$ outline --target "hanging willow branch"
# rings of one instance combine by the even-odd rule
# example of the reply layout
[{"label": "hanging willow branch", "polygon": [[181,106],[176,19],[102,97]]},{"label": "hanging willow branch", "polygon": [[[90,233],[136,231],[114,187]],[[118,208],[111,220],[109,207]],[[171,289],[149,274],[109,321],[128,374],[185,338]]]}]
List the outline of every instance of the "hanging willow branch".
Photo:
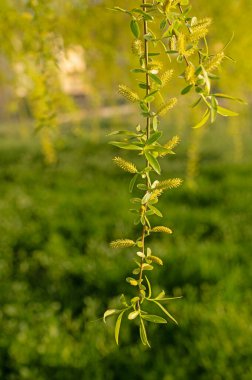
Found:
[{"label": "hanging willow branch", "polygon": [[[218,114],[225,116],[234,116],[238,114],[219,105],[219,99],[224,98],[235,99],[227,95],[211,92],[211,81],[217,78],[214,73],[225,58],[224,50],[214,55],[209,55],[206,37],[212,20],[208,18],[200,19],[190,16],[189,0],[143,0],[139,2],[138,7],[131,10],[127,10],[117,7],[112,9],[130,16],[130,28],[134,37],[132,45],[132,52],[137,57],[139,65],[131,70],[133,74],[137,76],[139,90],[133,90],[125,85],[119,85],[119,93],[129,101],[138,104],[141,115],[145,120],[145,125],[137,125],[136,132],[126,131],[115,131],[111,134],[122,138],[117,141],[110,141],[112,145],[125,150],[133,151],[144,158],[142,168],[138,170],[136,165],[118,156],[114,158],[114,163],[123,170],[133,175],[130,184],[130,193],[135,187],[142,192],[142,197],[130,199],[136,206],[133,211],[137,214],[135,224],[139,226],[139,236],[134,239],[123,238],[110,243],[112,248],[134,248],[133,252],[136,265],[132,273],[133,277],[127,277],[126,281],[136,289],[135,296],[129,301],[122,295],[120,308],[107,310],[104,314],[104,322],[108,316],[118,314],[115,329],[115,339],[118,345],[120,327],[123,316],[127,314],[128,321],[134,320],[138,323],[140,337],[143,344],[150,347],[146,330],[146,322],[165,324],[169,321],[178,323],[168,310],[166,304],[170,301],[182,297],[167,297],[164,291],[153,297],[151,284],[149,278],[145,273],[153,270],[155,265],[163,266],[163,262],[160,257],[153,253],[149,245],[149,238],[152,233],[173,234],[169,226],[153,225],[151,218],[154,215],[162,218],[162,213],[156,206],[161,195],[166,191],[179,187],[183,181],[178,178],[159,179],[161,173],[160,158],[174,154],[173,150],[181,140],[176,135],[162,145],[160,141],[163,134],[159,129],[160,118],[168,114],[177,103],[177,99],[172,95],[172,85],[168,98],[164,99],[164,87],[171,81],[175,70],[158,60],[163,50],[168,57],[171,64],[175,57],[175,63],[182,68],[181,78],[185,81],[186,87],[182,86],[181,94],[185,95],[194,89],[197,97],[194,107],[205,107],[202,119],[196,124],[195,128],[199,128],[208,122],[214,122]],[[149,313],[150,305],[155,306],[157,311],[155,315]],[[158,29],[158,35],[154,34],[153,29]],[[161,104],[157,102],[162,99]]]}]

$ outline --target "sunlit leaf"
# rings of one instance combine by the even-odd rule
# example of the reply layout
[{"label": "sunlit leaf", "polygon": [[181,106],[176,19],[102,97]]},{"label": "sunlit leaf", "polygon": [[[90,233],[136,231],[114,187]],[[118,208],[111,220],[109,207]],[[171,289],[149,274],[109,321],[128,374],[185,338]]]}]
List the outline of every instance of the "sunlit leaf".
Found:
[{"label": "sunlit leaf", "polygon": [[163,318],[159,316],[155,315],[151,315],[147,314],[149,315],[142,315],[141,317],[146,320],[150,322],[156,323],[159,324],[166,324],[167,322],[168,321]]},{"label": "sunlit leaf", "polygon": [[226,117],[234,117],[239,115],[239,114],[235,112],[220,106],[218,106],[217,109],[218,114],[219,114]]},{"label": "sunlit leaf", "polygon": [[124,309],[119,315],[116,322],[115,327],[115,340],[117,345],[119,345],[119,336],[121,324],[122,319],[123,315],[127,309]]}]

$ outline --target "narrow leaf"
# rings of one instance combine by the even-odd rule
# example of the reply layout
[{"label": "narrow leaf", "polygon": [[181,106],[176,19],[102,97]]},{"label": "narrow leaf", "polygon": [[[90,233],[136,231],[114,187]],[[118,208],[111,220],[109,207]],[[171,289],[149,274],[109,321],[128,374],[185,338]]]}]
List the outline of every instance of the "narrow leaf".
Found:
[{"label": "narrow leaf", "polygon": [[134,186],[138,176],[138,174],[135,174],[132,178],[129,185],[129,192],[132,193]]},{"label": "narrow leaf", "polygon": [[146,298],[150,298],[152,294],[152,291],[150,282],[147,277],[146,275],[145,278],[147,283],[148,289],[148,297]]},{"label": "narrow leaf", "polygon": [[144,323],[141,317],[140,322],[140,337],[143,344],[149,346],[150,348],[150,345],[148,341],[145,327]]},{"label": "narrow leaf", "polygon": [[119,315],[116,322],[115,327],[115,340],[117,345],[119,345],[119,336],[121,323],[123,315],[126,310],[125,308]]},{"label": "narrow leaf", "polygon": [[152,123],[153,125],[153,129],[156,133],[158,125],[158,120],[157,116],[154,116],[153,119],[153,123]]},{"label": "narrow leaf", "polygon": [[149,73],[149,75],[153,81],[160,85],[162,85],[162,82],[158,76],[152,73]]},{"label": "narrow leaf", "polygon": [[118,147],[122,149],[131,150],[142,150],[142,148],[138,146],[133,144],[129,144],[125,142],[122,142],[112,141],[108,143],[114,146]]},{"label": "narrow leaf", "polygon": [[174,317],[158,302],[157,301],[153,301],[168,317],[178,325],[178,323]]},{"label": "narrow leaf", "polygon": [[201,127],[206,124],[210,116],[210,112],[208,109],[203,116],[203,117],[200,122],[193,127],[194,128],[196,129]]},{"label": "narrow leaf", "polygon": [[217,93],[213,94],[213,95],[219,98],[224,98],[240,102],[240,103],[247,104],[243,99],[230,96],[225,94],[220,93]]},{"label": "narrow leaf", "polygon": [[162,213],[155,207],[154,206],[149,204],[149,207],[157,216],[162,217],[163,217]]},{"label": "narrow leaf", "polygon": [[186,94],[192,89],[193,85],[189,85],[185,87],[181,92],[182,95],[185,95]]},{"label": "narrow leaf", "polygon": [[103,320],[105,324],[106,322],[106,318],[115,314],[120,313],[121,310],[113,309],[109,309],[106,311],[105,312],[103,316]]},{"label": "narrow leaf", "polygon": [[129,320],[133,320],[134,319],[140,314],[140,310],[135,310],[137,311],[134,311],[130,313],[129,312],[128,318]]},{"label": "narrow leaf", "polygon": [[160,174],[161,170],[158,160],[153,156],[150,153],[146,152],[145,151],[145,156],[152,168],[155,170],[157,174]]},{"label": "narrow leaf", "polygon": [[168,322],[165,319],[159,316],[155,315],[151,315],[147,314],[148,315],[142,315],[141,317],[146,320],[150,322],[156,323],[159,324],[165,324]]},{"label": "narrow leaf", "polygon": [[219,106],[217,108],[218,115],[219,114],[226,117],[231,117],[238,116],[239,114],[223,107]]},{"label": "narrow leaf", "polygon": [[140,31],[139,26],[136,20],[132,20],[130,24],[130,27],[132,32],[135,37],[135,38],[139,38],[140,34]]},{"label": "narrow leaf", "polygon": [[149,145],[155,142],[162,136],[162,132],[155,132],[155,133],[151,135],[149,139],[147,140],[146,145]]}]

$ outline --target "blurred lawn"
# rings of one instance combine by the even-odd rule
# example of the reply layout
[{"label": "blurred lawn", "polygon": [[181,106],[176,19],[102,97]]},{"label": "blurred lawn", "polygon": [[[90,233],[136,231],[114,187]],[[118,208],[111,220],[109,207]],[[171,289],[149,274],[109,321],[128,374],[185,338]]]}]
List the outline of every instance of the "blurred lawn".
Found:
[{"label": "blurred lawn", "polygon": [[[247,145],[245,159],[240,163],[233,163],[234,152],[231,139],[226,134],[225,125],[207,129],[202,149],[201,175],[198,179],[198,187],[192,191],[185,183],[180,189],[168,192],[163,199],[164,223],[174,230],[172,237],[157,236],[152,243],[153,250],[161,255],[166,265],[152,274],[153,282],[171,294],[185,296],[182,300],[171,303],[170,309],[179,321],[179,327],[170,324],[166,327],[149,326],[152,350],[145,350],[137,340],[136,327],[123,327],[120,350],[114,344],[112,320],[105,327],[100,319],[107,306],[113,306],[121,292],[127,294],[130,290],[124,279],[132,270],[132,251],[111,251],[107,243],[114,238],[134,237],[132,226],[133,217],[129,211],[128,176],[112,166],[111,159],[118,151],[106,143],[105,138],[97,145],[89,137],[75,136],[66,132],[59,143],[58,163],[50,168],[44,164],[37,141],[33,138],[22,138],[16,133],[10,134],[1,128],[0,171],[1,190],[0,205],[0,290],[1,298],[0,319],[1,323],[0,346],[0,378],[4,380],[77,380],[81,379],[110,380],[138,379],[153,380],[252,380],[251,274],[252,220],[252,159],[251,131],[245,131],[244,141]],[[185,176],[187,139],[177,150],[177,155],[164,161],[163,168],[167,176]]]}]

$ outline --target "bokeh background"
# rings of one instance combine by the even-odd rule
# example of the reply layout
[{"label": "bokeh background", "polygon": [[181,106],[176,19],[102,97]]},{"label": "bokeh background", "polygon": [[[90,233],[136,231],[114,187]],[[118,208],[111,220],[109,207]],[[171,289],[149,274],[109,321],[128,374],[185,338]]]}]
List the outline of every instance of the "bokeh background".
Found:
[{"label": "bokeh background", "polygon": [[[221,73],[222,81],[216,86],[224,92],[246,99],[249,105],[232,105],[241,115],[229,120],[219,119],[215,124],[195,132],[191,127],[196,117],[184,99],[162,124],[167,137],[179,134],[182,140],[176,155],[163,162],[163,170],[167,176],[182,177],[185,184],[178,190],[171,191],[161,200],[165,223],[174,230],[173,237],[156,237],[151,244],[164,260],[165,266],[153,273],[154,292],[164,289],[171,295],[184,295],[182,300],[171,303],[169,309],[179,321],[179,326],[149,326],[149,334],[152,350],[145,349],[138,340],[137,327],[123,323],[120,349],[114,343],[112,318],[105,326],[100,319],[105,309],[117,305],[119,294],[128,292],[128,286],[124,279],[132,270],[131,251],[111,251],[108,242],[119,237],[133,237],[136,232],[129,208],[128,177],[113,166],[111,159],[119,152],[108,144],[107,133],[118,128],[134,128],[138,120],[136,109],[128,106],[117,96],[117,85],[123,83],[135,86],[128,69],[134,61],[131,55],[131,37],[126,16],[106,10],[114,5],[125,6],[124,0],[1,0],[0,13],[0,303],[0,379],[7,380],[139,380],[252,380],[251,272],[252,226],[252,134],[251,129],[252,43],[251,30],[252,0],[214,0],[201,2],[192,0],[195,15],[213,17],[209,42],[213,53],[219,50],[235,35],[227,52],[236,62],[225,60]],[[126,4],[133,7],[136,1],[130,0]]]}]

